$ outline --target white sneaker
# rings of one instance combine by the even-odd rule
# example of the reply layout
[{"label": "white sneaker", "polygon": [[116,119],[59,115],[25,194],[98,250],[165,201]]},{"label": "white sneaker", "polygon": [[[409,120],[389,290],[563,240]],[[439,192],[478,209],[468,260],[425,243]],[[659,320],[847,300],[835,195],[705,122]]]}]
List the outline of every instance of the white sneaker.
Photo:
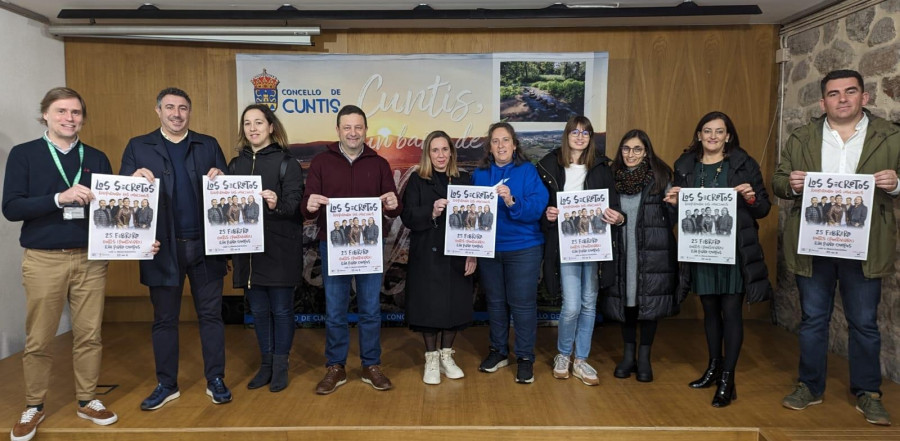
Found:
[{"label": "white sneaker", "polygon": [[455,351],[451,348],[442,348],[440,351],[440,372],[450,379],[458,379],[464,377],[464,372],[458,367],[453,358]]},{"label": "white sneaker", "polygon": [[569,357],[561,354],[557,354],[554,359],[553,376],[558,379],[565,379],[569,378],[569,373],[570,361]]},{"label": "white sneaker", "polygon": [[585,361],[587,360],[576,359],[573,365],[573,375],[581,380],[585,384],[591,386],[599,385],[599,379],[596,370]]},{"label": "white sneaker", "polygon": [[433,385],[440,384],[441,380],[440,375],[440,351],[433,351],[431,352],[425,352],[425,363],[423,379],[424,383]]}]

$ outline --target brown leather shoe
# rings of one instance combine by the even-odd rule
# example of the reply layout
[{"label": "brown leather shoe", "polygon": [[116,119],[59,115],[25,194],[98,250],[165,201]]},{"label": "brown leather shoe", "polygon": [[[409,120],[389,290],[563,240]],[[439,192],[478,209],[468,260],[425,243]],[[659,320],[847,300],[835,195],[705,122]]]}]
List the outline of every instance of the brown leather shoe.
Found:
[{"label": "brown leather shoe", "polygon": [[19,421],[16,422],[11,431],[10,436],[11,441],[27,441],[32,439],[36,433],[37,426],[42,422],[45,416],[44,411],[38,411],[37,408],[29,407],[22,414]]},{"label": "brown leather shoe", "polygon": [[379,365],[372,365],[362,367],[362,381],[371,385],[377,390],[383,391],[391,389],[393,386],[390,380],[382,372]]},{"label": "brown leather shoe", "polygon": [[340,365],[332,365],[327,367],[326,373],[323,379],[318,384],[316,388],[316,393],[320,395],[326,395],[335,391],[340,386],[346,383],[347,379],[344,367]]},{"label": "brown leather shoe", "polygon": [[83,407],[79,407],[77,411],[77,416],[81,418],[89,420],[96,424],[105,426],[115,423],[118,419],[116,414],[105,407],[100,400],[92,400]]}]

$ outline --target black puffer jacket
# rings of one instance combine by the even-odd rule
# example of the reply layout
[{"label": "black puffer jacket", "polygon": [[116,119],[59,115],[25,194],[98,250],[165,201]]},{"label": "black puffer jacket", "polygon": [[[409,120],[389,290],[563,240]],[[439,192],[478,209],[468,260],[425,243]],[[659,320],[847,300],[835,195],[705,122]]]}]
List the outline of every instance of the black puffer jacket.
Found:
[{"label": "black puffer jacket", "polygon": [[[560,260],[559,241],[557,223],[547,221],[546,216],[541,216],[541,223],[545,239],[543,266],[543,280],[548,292],[556,298],[561,297]],[[597,158],[592,168],[588,171],[584,185],[584,190],[609,189],[609,207],[617,211],[621,211],[619,198],[615,188],[615,183],[609,166],[610,160],[602,155]],[[561,149],[555,149],[540,160],[537,166],[541,178],[548,190],[549,196],[548,206],[556,207],[556,193],[563,190],[565,186],[565,169],[559,165],[558,158]],[[601,288],[613,283],[614,279],[606,275],[613,272],[613,262],[600,262]],[[617,252],[615,239],[619,233],[619,228],[612,225],[613,243],[613,255]]]},{"label": "black puffer jacket", "polygon": [[[628,218],[627,223],[636,222],[636,244],[626,244],[637,248],[637,302],[639,320],[654,320],[675,315],[681,310],[677,295],[678,279],[677,246],[672,228],[677,220],[675,209],[663,200],[665,193],[649,194],[654,182],[650,182],[642,191],[639,210],[637,219]],[[625,309],[627,302],[627,250],[625,240],[625,226],[617,238],[618,244],[613,267],[615,283],[601,290],[603,297],[599,305],[601,312],[605,318],[621,322],[625,321]]]},{"label": "black puffer jacket", "polygon": [[[728,175],[728,186],[735,187],[746,182],[752,186],[756,199],[753,205],[748,205],[743,198],[738,197],[737,206],[737,250],[741,259],[741,269],[744,282],[747,303],[758,303],[772,298],[772,288],[768,278],[768,272],[764,259],[763,250],[759,242],[757,219],[761,219],[769,213],[771,206],[758,163],[741,148],[733,147],[725,160],[729,162]],[[675,163],[675,186],[690,188],[694,187],[696,155],[686,152]],[[683,299],[689,292],[691,285],[691,263],[682,263],[678,298]]]},{"label": "black puffer jacket", "polygon": [[[274,191],[278,195],[275,209],[271,211],[261,197],[256,197],[263,213],[265,253],[237,254],[232,256],[234,266],[233,283],[234,288],[246,288],[250,285],[269,286],[295,286],[300,283],[302,276],[302,220],[300,216],[299,206],[303,195],[304,187],[300,165],[296,160],[287,156],[287,152],[276,144],[271,144],[255,153],[249,148],[244,148],[229,164],[229,174],[242,175],[261,175],[262,189]],[[284,174],[282,180],[281,171],[284,163]]]}]

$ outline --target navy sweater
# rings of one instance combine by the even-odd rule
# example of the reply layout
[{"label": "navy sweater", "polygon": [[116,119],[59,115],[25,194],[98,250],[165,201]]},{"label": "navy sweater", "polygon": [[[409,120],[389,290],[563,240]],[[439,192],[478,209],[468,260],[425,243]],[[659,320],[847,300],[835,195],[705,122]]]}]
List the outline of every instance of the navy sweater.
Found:
[{"label": "navy sweater", "polygon": [[[9,154],[4,181],[2,207],[3,214],[10,222],[23,221],[20,237],[20,243],[23,248],[43,249],[82,248],[88,245],[88,218],[85,210],[85,219],[71,220],[63,220],[63,210],[57,207],[54,200],[54,194],[66,191],[68,187],[56,167],[45,140],[39,139],[15,146]],[[80,184],[90,188],[91,173],[112,174],[110,162],[104,153],[83,143],[84,159]],[[64,169],[70,180],[77,174],[79,151],[75,148],[65,155],[57,152]]]}]

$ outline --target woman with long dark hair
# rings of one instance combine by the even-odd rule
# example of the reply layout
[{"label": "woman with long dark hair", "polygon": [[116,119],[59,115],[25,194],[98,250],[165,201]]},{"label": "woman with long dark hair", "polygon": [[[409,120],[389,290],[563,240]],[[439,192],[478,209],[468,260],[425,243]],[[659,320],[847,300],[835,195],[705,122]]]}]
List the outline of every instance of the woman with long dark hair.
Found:
[{"label": "woman with long dark hair", "polygon": [[526,384],[534,382],[533,368],[537,321],[537,287],[540,271],[544,239],[539,222],[547,205],[548,193],[536,170],[521,147],[514,128],[504,121],[490,125],[484,155],[473,175],[473,185],[493,187],[499,198],[496,220],[495,258],[478,258],[481,285],[485,291],[489,319],[490,351],[478,369],[484,372],[493,372],[508,364],[510,313],[513,318],[515,330],[515,351],[517,358],[516,382]]},{"label": "woman with long dark hair", "polygon": [[[656,155],[649,137],[643,130],[635,129],[626,133],[620,141],[612,165],[615,181],[615,187],[620,199],[621,208],[627,220],[624,230],[618,237],[611,274],[603,273],[615,281],[603,290],[601,310],[605,318],[621,322],[621,329],[624,346],[623,358],[613,371],[616,378],[629,378],[634,372],[638,381],[649,382],[654,379],[650,359],[651,348],[657,328],[658,319],[677,314],[679,307],[676,291],[678,278],[677,247],[672,229],[677,218],[674,208],[663,201],[672,179],[672,169]],[[637,339],[638,325],[640,325],[640,346]]]},{"label": "woman with long dark hair", "polygon": [[302,266],[302,230],[299,207],[304,189],[300,165],[287,153],[288,141],[284,127],[267,105],[252,104],[243,111],[238,132],[238,154],[229,164],[229,175],[261,175],[262,189],[259,194],[263,203],[262,213],[265,227],[263,253],[237,254],[232,256],[234,265],[233,282],[235,288],[243,288],[254,319],[254,326],[261,353],[261,365],[259,371],[248,384],[248,389],[256,389],[268,384],[271,392],[279,392],[288,386],[288,358],[292,345],[295,327],[293,305],[294,288],[301,282]]},{"label": "woman with long dark hair", "polygon": [[[549,193],[548,207],[542,220],[545,239],[543,279],[551,295],[561,295],[562,303],[558,325],[557,354],[554,359],[553,374],[556,379],[567,379],[570,373],[587,385],[594,386],[599,384],[597,372],[588,362],[596,314],[596,306],[599,286],[598,271],[598,262],[561,263],[557,222],[560,214],[556,204],[557,192],[603,189],[609,189],[609,206],[602,214],[594,214],[608,224],[621,224],[626,219],[618,211],[619,205],[608,158],[595,150],[593,125],[585,116],[576,116],[569,119],[563,132],[561,146],[547,154],[538,164],[538,170]],[[599,224],[584,211],[580,218],[580,230],[585,232]]]},{"label": "woman with long dark hair", "polygon": [[453,344],[456,334],[471,323],[473,311],[473,281],[471,276],[476,268],[477,260],[473,257],[450,256],[444,255],[444,241],[447,217],[448,185],[470,185],[470,175],[458,169],[456,148],[451,138],[444,131],[433,131],[425,138],[418,170],[411,175],[403,195],[403,207],[401,218],[404,225],[411,230],[406,283],[406,318],[411,330],[422,333],[425,345],[425,364],[423,380],[426,384],[440,384],[442,374],[451,379],[464,378],[464,372],[455,364]]},{"label": "woman with long dark hair", "polygon": [[758,163],[741,147],[736,129],[730,118],[722,112],[710,112],[701,118],[696,127],[690,147],[675,163],[675,185],[667,192],[666,201],[674,206],[678,205],[678,194],[682,187],[733,188],[737,196],[736,263],[730,264],[683,263],[681,268],[680,299],[692,291],[700,296],[704,312],[704,322],[709,354],[708,368],[700,378],[690,383],[691,388],[707,388],[718,384],[712,403],[714,407],[726,407],[737,397],[734,374],[743,339],[742,305],[745,298],[749,304],[771,299],[772,289],[768,279],[768,273],[759,241],[757,220],[766,216],[771,207]]}]

